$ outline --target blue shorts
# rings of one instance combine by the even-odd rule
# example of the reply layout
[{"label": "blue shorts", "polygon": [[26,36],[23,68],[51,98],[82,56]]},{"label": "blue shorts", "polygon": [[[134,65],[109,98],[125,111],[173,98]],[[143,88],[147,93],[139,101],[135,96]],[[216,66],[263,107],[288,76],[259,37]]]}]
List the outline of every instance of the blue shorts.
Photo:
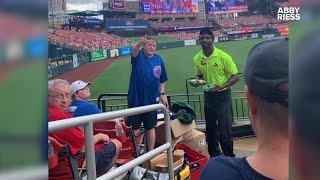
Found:
[{"label": "blue shorts", "polygon": [[96,168],[96,172],[98,173],[102,170],[108,166],[109,166],[113,159],[116,153],[116,147],[114,143],[113,142],[109,142],[109,143],[103,146],[97,151],[95,153]]}]

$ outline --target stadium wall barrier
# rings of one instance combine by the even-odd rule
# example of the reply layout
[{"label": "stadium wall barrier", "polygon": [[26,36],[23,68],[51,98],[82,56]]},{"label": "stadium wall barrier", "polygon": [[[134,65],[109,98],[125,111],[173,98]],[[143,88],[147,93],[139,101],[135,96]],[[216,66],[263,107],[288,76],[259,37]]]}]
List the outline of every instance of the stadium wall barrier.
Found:
[{"label": "stadium wall barrier", "polygon": [[105,48],[104,50],[100,49],[100,50],[91,51],[90,54],[90,60],[91,62],[100,60],[107,59],[108,57],[107,51]]},{"label": "stadium wall barrier", "polygon": [[51,68],[52,74],[53,77],[64,73],[68,71],[69,71],[74,68],[73,65],[72,61],[71,63],[63,64],[64,65],[59,65],[55,67]]},{"label": "stadium wall barrier", "polygon": [[190,39],[192,40],[184,40],[184,46],[191,46],[196,45],[196,40],[194,39]]},{"label": "stadium wall barrier", "polygon": [[127,56],[131,54],[131,47],[127,46],[129,47],[123,47],[119,49],[120,51],[120,56]]},{"label": "stadium wall barrier", "polygon": [[184,41],[176,41],[176,42],[160,43],[157,45],[157,50],[172,48],[183,47],[185,46]]},{"label": "stadium wall barrier", "polygon": [[118,57],[120,53],[119,54],[119,49],[116,48],[114,49],[109,50],[110,56],[109,57],[111,58]]},{"label": "stadium wall barrier", "polygon": [[51,58],[56,58],[64,56],[62,55],[67,55],[80,53],[80,51],[79,51],[65,47],[64,47],[50,43],[49,42],[48,49],[48,57]]},{"label": "stadium wall barrier", "polygon": [[62,74],[86,63],[90,61],[89,55],[90,54],[86,52],[84,53],[80,53],[62,57],[51,59],[48,62],[48,74],[49,78]]}]

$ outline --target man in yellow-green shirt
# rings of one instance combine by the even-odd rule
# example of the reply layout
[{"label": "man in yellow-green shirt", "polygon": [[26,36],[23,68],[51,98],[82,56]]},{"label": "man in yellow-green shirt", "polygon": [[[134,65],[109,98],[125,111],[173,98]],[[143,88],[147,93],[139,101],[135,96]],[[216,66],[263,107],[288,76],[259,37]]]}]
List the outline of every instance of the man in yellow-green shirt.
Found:
[{"label": "man in yellow-green shirt", "polygon": [[239,81],[239,77],[237,68],[230,55],[213,46],[214,36],[212,31],[208,28],[204,28],[200,30],[199,40],[203,50],[194,56],[194,65],[196,72],[196,79],[203,79],[209,84],[214,85],[214,87],[204,92],[204,106],[206,126],[206,134],[208,145],[208,150],[211,157],[221,155],[221,152],[219,148],[219,142],[224,155],[234,157],[233,148],[233,141],[231,136],[232,122],[232,114],[231,109],[232,105],[230,85],[231,86]]}]

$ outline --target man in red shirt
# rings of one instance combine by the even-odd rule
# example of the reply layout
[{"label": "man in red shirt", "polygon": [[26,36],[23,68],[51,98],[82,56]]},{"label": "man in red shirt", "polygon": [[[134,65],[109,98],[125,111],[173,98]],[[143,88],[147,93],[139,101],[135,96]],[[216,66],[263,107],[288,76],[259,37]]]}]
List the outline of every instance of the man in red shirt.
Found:
[{"label": "man in red shirt", "polygon": [[[55,121],[64,119],[73,118],[67,112],[71,99],[70,89],[70,85],[67,81],[60,79],[57,79],[48,81],[48,122]],[[123,145],[117,140],[109,140],[109,136],[101,133],[94,135],[94,144],[97,176],[99,176],[104,174],[114,165],[118,155]],[[81,131],[79,127],[74,127],[72,128],[55,132],[48,134],[61,143],[69,145],[72,156],[80,152],[82,153],[86,151],[85,150],[84,136]],[[85,159],[80,159],[77,166],[81,167]]]}]

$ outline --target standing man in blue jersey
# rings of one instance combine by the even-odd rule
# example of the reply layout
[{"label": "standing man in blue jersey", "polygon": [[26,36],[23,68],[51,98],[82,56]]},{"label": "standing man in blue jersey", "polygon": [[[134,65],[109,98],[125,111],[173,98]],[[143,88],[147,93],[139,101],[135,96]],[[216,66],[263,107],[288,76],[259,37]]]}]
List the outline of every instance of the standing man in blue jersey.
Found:
[{"label": "standing man in blue jersey", "polygon": [[[165,95],[165,82],[168,80],[164,64],[162,59],[159,55],[155,54],[157,44],[155,38],[151,37],[145,35],[133,46],[131,54],[131,59],[132,69],[131,73],[129,89],[128,94],[128,108],[132,108],[147,105],[158,104],[160,100],[167,108],[168,104],[167,98]],[[155,127],[157,123],[157,113],[155,110],[154,112],[150,112],[133,116],[129,116],[126,121],[126,124],[136,130],[140,128],[142,121],[144,126],[147,131],[147,135],[148,151],[153,150],[155,143]]]}]

